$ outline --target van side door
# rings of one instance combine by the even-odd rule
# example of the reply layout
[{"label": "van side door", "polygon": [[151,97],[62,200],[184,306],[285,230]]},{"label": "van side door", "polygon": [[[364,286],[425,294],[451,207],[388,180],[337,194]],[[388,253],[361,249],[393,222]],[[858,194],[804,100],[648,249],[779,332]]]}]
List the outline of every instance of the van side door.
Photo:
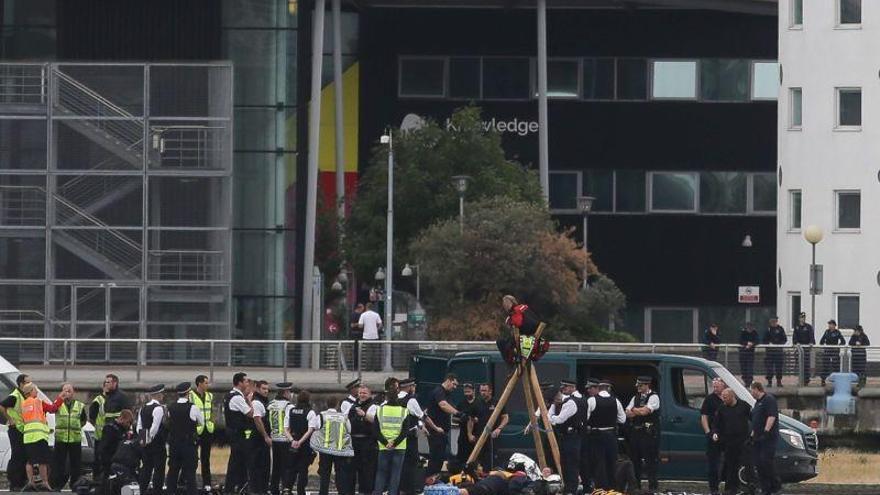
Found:
[{"label": "van side door", "polygon": [[706,370],[695,366],[672,362],[664,364],[665,385],[661,397],[661,462],[659,475],[661,479],[707,479],[706,447],[707,440],[700,423],[700,409],[711,388],[711,378]]}]

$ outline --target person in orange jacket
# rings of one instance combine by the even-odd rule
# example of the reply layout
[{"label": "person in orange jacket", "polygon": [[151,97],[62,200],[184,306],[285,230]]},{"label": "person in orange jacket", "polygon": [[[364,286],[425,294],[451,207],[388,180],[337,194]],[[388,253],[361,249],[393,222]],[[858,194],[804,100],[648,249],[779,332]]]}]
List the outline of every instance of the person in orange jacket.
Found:
[{"label": "person in orange jacket", "polygon": [[28,485],[32,488],[37,488],[35,481],[35,475],[31,466],[37,465],[41,481],[39,488],[49,491],[53,490],[48,485],[49,475],[49,465],[51,453],[48,443],[50,430],[45,413],[55,413],[66,398],[66,393],[62,392],[53,403],[44,402],[38,396],[38,390],[33,383],[27,383],[22,390],[23,394],[26,398],[22,405],[22,420],[24,424],[23,432],[25,448],[28,459],[28,465],[26,471],[28,478]]}]

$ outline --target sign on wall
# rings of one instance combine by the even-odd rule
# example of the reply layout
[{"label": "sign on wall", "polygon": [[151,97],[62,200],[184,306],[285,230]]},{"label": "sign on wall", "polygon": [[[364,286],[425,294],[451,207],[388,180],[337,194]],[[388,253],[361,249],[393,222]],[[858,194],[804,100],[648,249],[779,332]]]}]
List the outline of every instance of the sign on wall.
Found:
[{"label": "sign on wall", "polygon": [[738,286],[738,302],[745,304],[758,304],[760,301],[760,286]]}]

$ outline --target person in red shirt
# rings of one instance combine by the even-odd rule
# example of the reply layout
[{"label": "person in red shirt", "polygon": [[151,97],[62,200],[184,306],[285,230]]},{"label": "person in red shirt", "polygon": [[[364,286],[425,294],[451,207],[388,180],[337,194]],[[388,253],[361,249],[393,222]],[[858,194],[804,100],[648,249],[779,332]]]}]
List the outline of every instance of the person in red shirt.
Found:
[{"label": "person in red shirt", "polygon": [[[508,315],[505,322],[509,327],[518,329],[520,336],[534,336],[542,322],[535,312],[530,309],[528,305],[519,303],[513,295],[505,295],[502,299],[502,306]],[[512,365],[519,361],[519,342],[514,341],[513,335],[501,336],[496,342],[498,348],[506,362]],[[544,338],[540,338],[538,342],[534,343],[533,350],[528,359],[537,360],[548,350],[550,344]]]}]

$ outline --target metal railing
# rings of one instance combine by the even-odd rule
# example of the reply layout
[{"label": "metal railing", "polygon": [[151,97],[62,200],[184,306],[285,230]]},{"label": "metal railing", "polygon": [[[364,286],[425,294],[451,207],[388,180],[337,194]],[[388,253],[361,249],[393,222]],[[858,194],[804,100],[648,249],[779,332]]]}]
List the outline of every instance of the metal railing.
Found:
[{"label": "metal railing", "polygon": [[149,255],[149,279],[157,281],[212,281],[223,280],[225,265],[225,253],[221,251],[175,250],[150,250]]},{"label": "metal railing", "polygon": [[0,186],[0,226],[44,226],[46,221],[46,209],[45,192],[36,187],[26,186]]},{"label": "metal railing", "polygon": [[152,144],[153,148],[159,152],[161,157],[160,166],[171,168],[206,169],[211,168],[216,161],[212,155],[222,152],[222,147],[224,127],[199,126],[195,125],[182,125],[180,126],[151,126]]},{"label": "metal railing", "polygon": [[[12,337],[4,328],[8,322],[0,320],[0,356],[15,355],[22,364],[55,365],[64,380],[76,367],[126,366],[140,378],[143,372],[161,373],[170,366],[258,368],[284,375],[296,370],[336,375],[340,381],[343,374],[383,373],[383,353],[391,351],[393,373],[407,373],[415,355],[429,355],[447,358],[464,351],[497,351],[495,341],[397,341],[329,340],[220,340],[188,338],[176,339],[98,338],[58,338]],[[818,346],[760,346],[754,354],[754,378],[763,380],[770,366],[768,350],[782,352],[781,369],[784,387],[798,386],[801,377],[826,376],[839,371],[852,371],[866,378],[870,386],[880,386],[880,347]],[[670,344],[591,342],[552,342],[550,353],[592,352],[609,353],[657,353],[704,357],[704,348],[698,344]],[[742,370],[738,345],[722,345],[716,359],[735,375],[741,376]],[[129,322],[109,322],[110,333],[137,332],[137,325]],[[104,325],[104,322],[76,322],[76,328]],[[148,329],[177,323],[148,322]],[[52,324],[59,328],[70,327],[70,322],[57,321]],[[814,379],[809,383],[815,387],[820,382]],[[35,317],[34,327],[43,323]]]},{"label": "metal railing", "polygon": [[47,100],[46,68],[45,64],[24,64],[18,63],[12,64],[0,64],[0,104],[45,105]]}]

